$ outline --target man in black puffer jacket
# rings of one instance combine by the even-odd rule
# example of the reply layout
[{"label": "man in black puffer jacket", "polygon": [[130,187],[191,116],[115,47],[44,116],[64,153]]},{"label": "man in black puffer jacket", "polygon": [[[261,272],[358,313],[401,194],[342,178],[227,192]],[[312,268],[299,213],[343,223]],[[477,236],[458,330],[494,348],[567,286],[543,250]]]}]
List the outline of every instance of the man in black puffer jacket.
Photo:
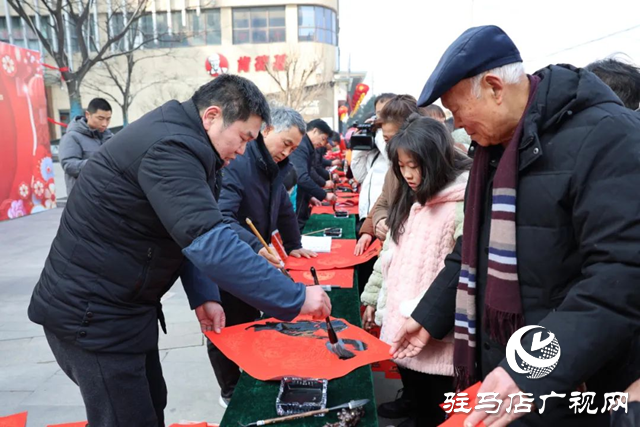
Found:
[{"label": "man in black puffer jacket", "polygon": [[332,131],[328,124],[320,119],[315,119],[308,123],[306,135],[303,137],[299,147],[291,156],[291,162],[296,170],[298,177],[297,200],[296,212],[298,219],[299,229],[303,229],[310,215],[309,203],[314,199],[315,204],[320,204],[323,200],[334,204],[337,199],[336,195],[330,192],[326,192],[323,187],[331,188],[333,184],[331,180],[326,180],[318,175],[317,168],[317,164],[316,149],[325,145]]},{"label": "man in black puffer jacket", "polygon": [[[289,162],[288,156],[298,148],[306,126],[301,114],[287,107],[278,107],[271,110],[271,125],[265,127],[257,139],[248,143],[245,155],[237,159],[223,171],[222,188],[219,200],[219,206],[225,221],[237,232],[240,238],[251,246],[254,251],[265,258],[276,267],[280,267],[281,258],[267,251],[245,222],[249,217],[266,243],[272,241],[272,233],[278,230],[286,253],[295,257],[306,257],[317,256],[313,252],[303,249],[296,216],[289,196],[283,184],[284,179],[293,168]],[[208,340],[207,345],[209,358],[221,389],[220,403],[224,408],[228,404],[240,376],[240,371],[237,365],[229,359]],[[226,324],[230,326],[253,321],[260,317],[260,310],[223,290],[221,290],[221,304],[226,314]]]},{"label": "man in black puffer jacket", "polygon": [[[61,368],[80,388],[91,427],[124,426],[155,427],[164,425],[163,410],[166,404],[166,390],[158,355],[158,322],[165,329],[160,300],[179,277],[186,259],[223,289],[272,316],[288,320],[303,312],[323,317],[330,312],[330,301],[322,290],[291,282],[259,256],[225,223],[217,205],[218,173],[222,167],[244,151],[246,144],[257,136],[263,120],[269,122],[269,108],[264,97],[253,83],[237,76],[224,75],[203,86],[187,102],[170,101],[126,127],[88,161],[70,196],[39,281],[34,290],[28,313],[31,320],[44,326],[46,337]],[[225,325],[217,287],[193,283],[186,274],[182,283],[204,331],[218,330]]]},{"label": "man in black puffer jacket", "polygon": [[[443,105],[452,111],[456,125],[464,128],[474,141],[470,151],[475,157],[467,192],[464,235],[397,338],[393,349],[397,358],[416,354],[433,339],[442,339],[453,330],[455,338],[454,366],[459,379],[483,380],[480,392],[496,392],[504,402],[496,415],[490,416],[491,426],[608,426],[608,414],[603,393],[623,391],[638,375],[640,365],[633,341],[640,331],[640,201],[640,116],[624,107],[614,92],[590,72],[567,65],[551,65],[527,77],[517,48],[502,30],[494,26],[470,28],[448,48],[420,97],[419,106],[429,105],[441,96]],[[521,391],[534,395],[534,413],[507,411],[510,395]],[[571,409],[572,393],[585,388],[596,395],[588,411]],[[536,327],[509,347],[504,342],[519,325]],[[560,360],[539,377],[531,366],[558,354]],[[473,427],[490,415],[478,409],[468,417],[466,426]],[[477,264],[465,262],[465,247],[476,247]],[[555,336],[560,349],[555,354],[542,343]],[[531,356],[517,365],[516,355],[543,350],[544,355]],[[478,215],[477,228],[467,229],[467,216]],[[517,160],[511,169],[501,168],[510,153]],[[499,185],[510,172],[516,186]],[[540,398],[554,392],[565,397]],[[484,184],[474,180],[474,176],[484,176]],[[473,175],[479,164],[482,175]],[[470,206],[471,195],[478,201]],[[552,334],[539,332],[541,326]],[[457,359],[467,349],[466,358]],[[579,398],[589,402],[588,395]]]}]

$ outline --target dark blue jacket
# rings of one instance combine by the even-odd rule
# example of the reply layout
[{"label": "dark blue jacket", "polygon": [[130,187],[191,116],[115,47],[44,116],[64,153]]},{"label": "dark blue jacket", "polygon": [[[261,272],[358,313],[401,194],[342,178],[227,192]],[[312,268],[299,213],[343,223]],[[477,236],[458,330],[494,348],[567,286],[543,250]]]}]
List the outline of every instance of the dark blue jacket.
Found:
[{"label": "dark blue jacket", "polygon": [[298,175],[298,185],[297,206],[299,212],[301,206],[308,205],[310,198],[313,197],[323,201],[327,194],[317,182],[321,179],[315,170],[316,158],[315,150],[309,138],[305,135],[302,140],[299,146],[290,156],[291,162],[295,168]]},{"label": "dark blue jacket", "polygon": [[278,163],[273,160],[260,136],[258,140],[252,141],[248,144],[245,154],[239,157],[223,170],[222,188],[219,200],[219,206],[225,221],[235,230],[243,241],[247,243],[257,252],[263,247],[245,222],[246,218],[250,218],[266,242],[270,242],[271,235],[274,230],[279,230],[287,252],[301,248],[301,239],[296,216],[288,194],[283,184],[284,179],[292,168],[288,158]]},{"label": "dark blue jacket", "polygon": [[316,149],[315,150],[315,162],[314,166],[316,174],[322,179],[322,183],[318,183],[322,186],[324,186],[325,182],[331,179],[331,173],[325,168],[332,166],[332,162],[324,157],[327,152],[327,147],[321,147]]},{"label": "dark blue jacket", "polygon": [[[62,215],[59,228],[39,280],[34,290],[28,312],[30,319],[48,329],[61,339],[90,351],[129,353],[144,353],[157,348],[158,321],[163,322],[160,300],[182,272],[185,257],[223,289],[269,315],[283,319],[291,319],[299,313],[305,298],[305,286],[291,282],[259,256],[224,222],[215,199],[217,174],[223,163],[213,148],[194,103],[190,100],[183,103],[171,101],[130,124],[99,149],[84,166]],[[202,287],[195,289],[187,274],[182,280],[192,306],[219,297],[216,287]]]}]

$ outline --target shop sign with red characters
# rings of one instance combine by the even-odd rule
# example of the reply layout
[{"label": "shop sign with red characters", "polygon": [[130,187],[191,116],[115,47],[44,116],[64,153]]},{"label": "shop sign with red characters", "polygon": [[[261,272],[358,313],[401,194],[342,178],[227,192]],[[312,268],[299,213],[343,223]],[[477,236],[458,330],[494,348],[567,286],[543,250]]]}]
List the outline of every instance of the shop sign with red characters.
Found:
[{"label": "shop sign with red characters", "polygon": [[2,134],[0,141],[0,220],[12,219],[53,208],[56,206],[53,164],[51,156],[43,72],[39,53],[12,45],[0,42],[0,127]]},{"label": "shop sign with red characters", "polygon": [[[285,71],[288,65],[286,54],[278,54],[274,55],[256,55],[255,57],[247,56],[242,56],[237,59],[237,73],[262,72],[267,72],[268,68],[274,71]],[[215,53],[208,57],[205,63],[205,67],[208,73],[213,77],[229,72],[229,67],[227,59],[221,54]]]}]

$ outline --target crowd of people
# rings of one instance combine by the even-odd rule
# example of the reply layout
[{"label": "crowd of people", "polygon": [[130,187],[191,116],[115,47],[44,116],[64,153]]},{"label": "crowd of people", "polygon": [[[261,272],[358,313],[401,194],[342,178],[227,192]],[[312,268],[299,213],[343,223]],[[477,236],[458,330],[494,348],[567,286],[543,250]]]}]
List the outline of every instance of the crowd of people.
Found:
[{"label": "crowd of people", "polygon": [[[378,239],[384,243],[378,258],[359,266],[363,328],[381,327],[380,338],[391,345],[391,355],[399,367],[403,388],[400,398],[377,406],[380,417],[403,420],[400,427],[440,425],[446,417],[439,405],[447,392],[460,391],[482,379],[481,391],[506,396],[524,391],[534,396],[534,413],[507,411],[506,403],[494,414],[472,411],[464,426],[575,426],[640,425],[640,382],[640,263],[637,247],[640,240],[640,69],[616,59],[599,60],[582,69],[554,64],[527,75],[518,48],[498,26],[471,27],[450,45],[418,98],[384,92],[375,99],[372,146],[367,150],[350,150],[349,143],[320,118],[306,123],[298,112],[286,107],[270,107],[254,83],[237,76],[223,75],[201,87],[188,102],[172,101],[140,118],[112,137],[107,130],[111,107],[102,99],[92,101],[84,117],[77,118],[61,142],[60,154],[70,193],[58,232],[29,306],[29,319],[44,326],[46,337],[62,370],[80,387],[91,426],[163,426],[166,389],[158,356],[158,324],[165,329],[160,297],[180,278],[203,331],[220,331],[222,327],[253,321],[263,313],[287,320],[304,313],[322,319],[331,313],[331,301],[322,289],[291,282],[281,272],[283,255],[311,258],[318,255],[302,248],[301,233],[313,206],[336,203],[334,169],[341,166],[360,190],[356,256]],[[533,379],[516,371],[507,360],[507,341],[524,325],[539,325],[554,335],[561,348],[561,358],[548,376]],[[630,409],[626,415],[604,411],[574,413],[565,400],[543,402],[539,396],[577,391],[594,392],[593,407],[604,407],[604,392],[629,391]],[[208,354],[221,390],[220,405],[228,405],[241,373],[238,367],[209,342]],[[250,218],[262,238],[284,249],[282,254],[266,249],[246,223]],[[532,348],[533,333],[524,336],[523,348]]]}]

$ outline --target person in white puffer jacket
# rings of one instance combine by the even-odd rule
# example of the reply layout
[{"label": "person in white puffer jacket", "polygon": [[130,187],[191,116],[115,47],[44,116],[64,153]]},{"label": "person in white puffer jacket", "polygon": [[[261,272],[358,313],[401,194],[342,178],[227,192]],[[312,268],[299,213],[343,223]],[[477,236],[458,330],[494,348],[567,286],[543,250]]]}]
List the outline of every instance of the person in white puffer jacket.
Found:
[{"label": "person in white puffer jacket", "polygon": [[386,151],[386,143],[381,132],[380,128],[376,133],[374,140],[376,148],[369,151],[353,150],[351,167],[354,177],[361,185],[359,204],[359,216],[362,221],[367,217],[371,208],[381,194],[385,176],[389,168],[389,163]]}]

